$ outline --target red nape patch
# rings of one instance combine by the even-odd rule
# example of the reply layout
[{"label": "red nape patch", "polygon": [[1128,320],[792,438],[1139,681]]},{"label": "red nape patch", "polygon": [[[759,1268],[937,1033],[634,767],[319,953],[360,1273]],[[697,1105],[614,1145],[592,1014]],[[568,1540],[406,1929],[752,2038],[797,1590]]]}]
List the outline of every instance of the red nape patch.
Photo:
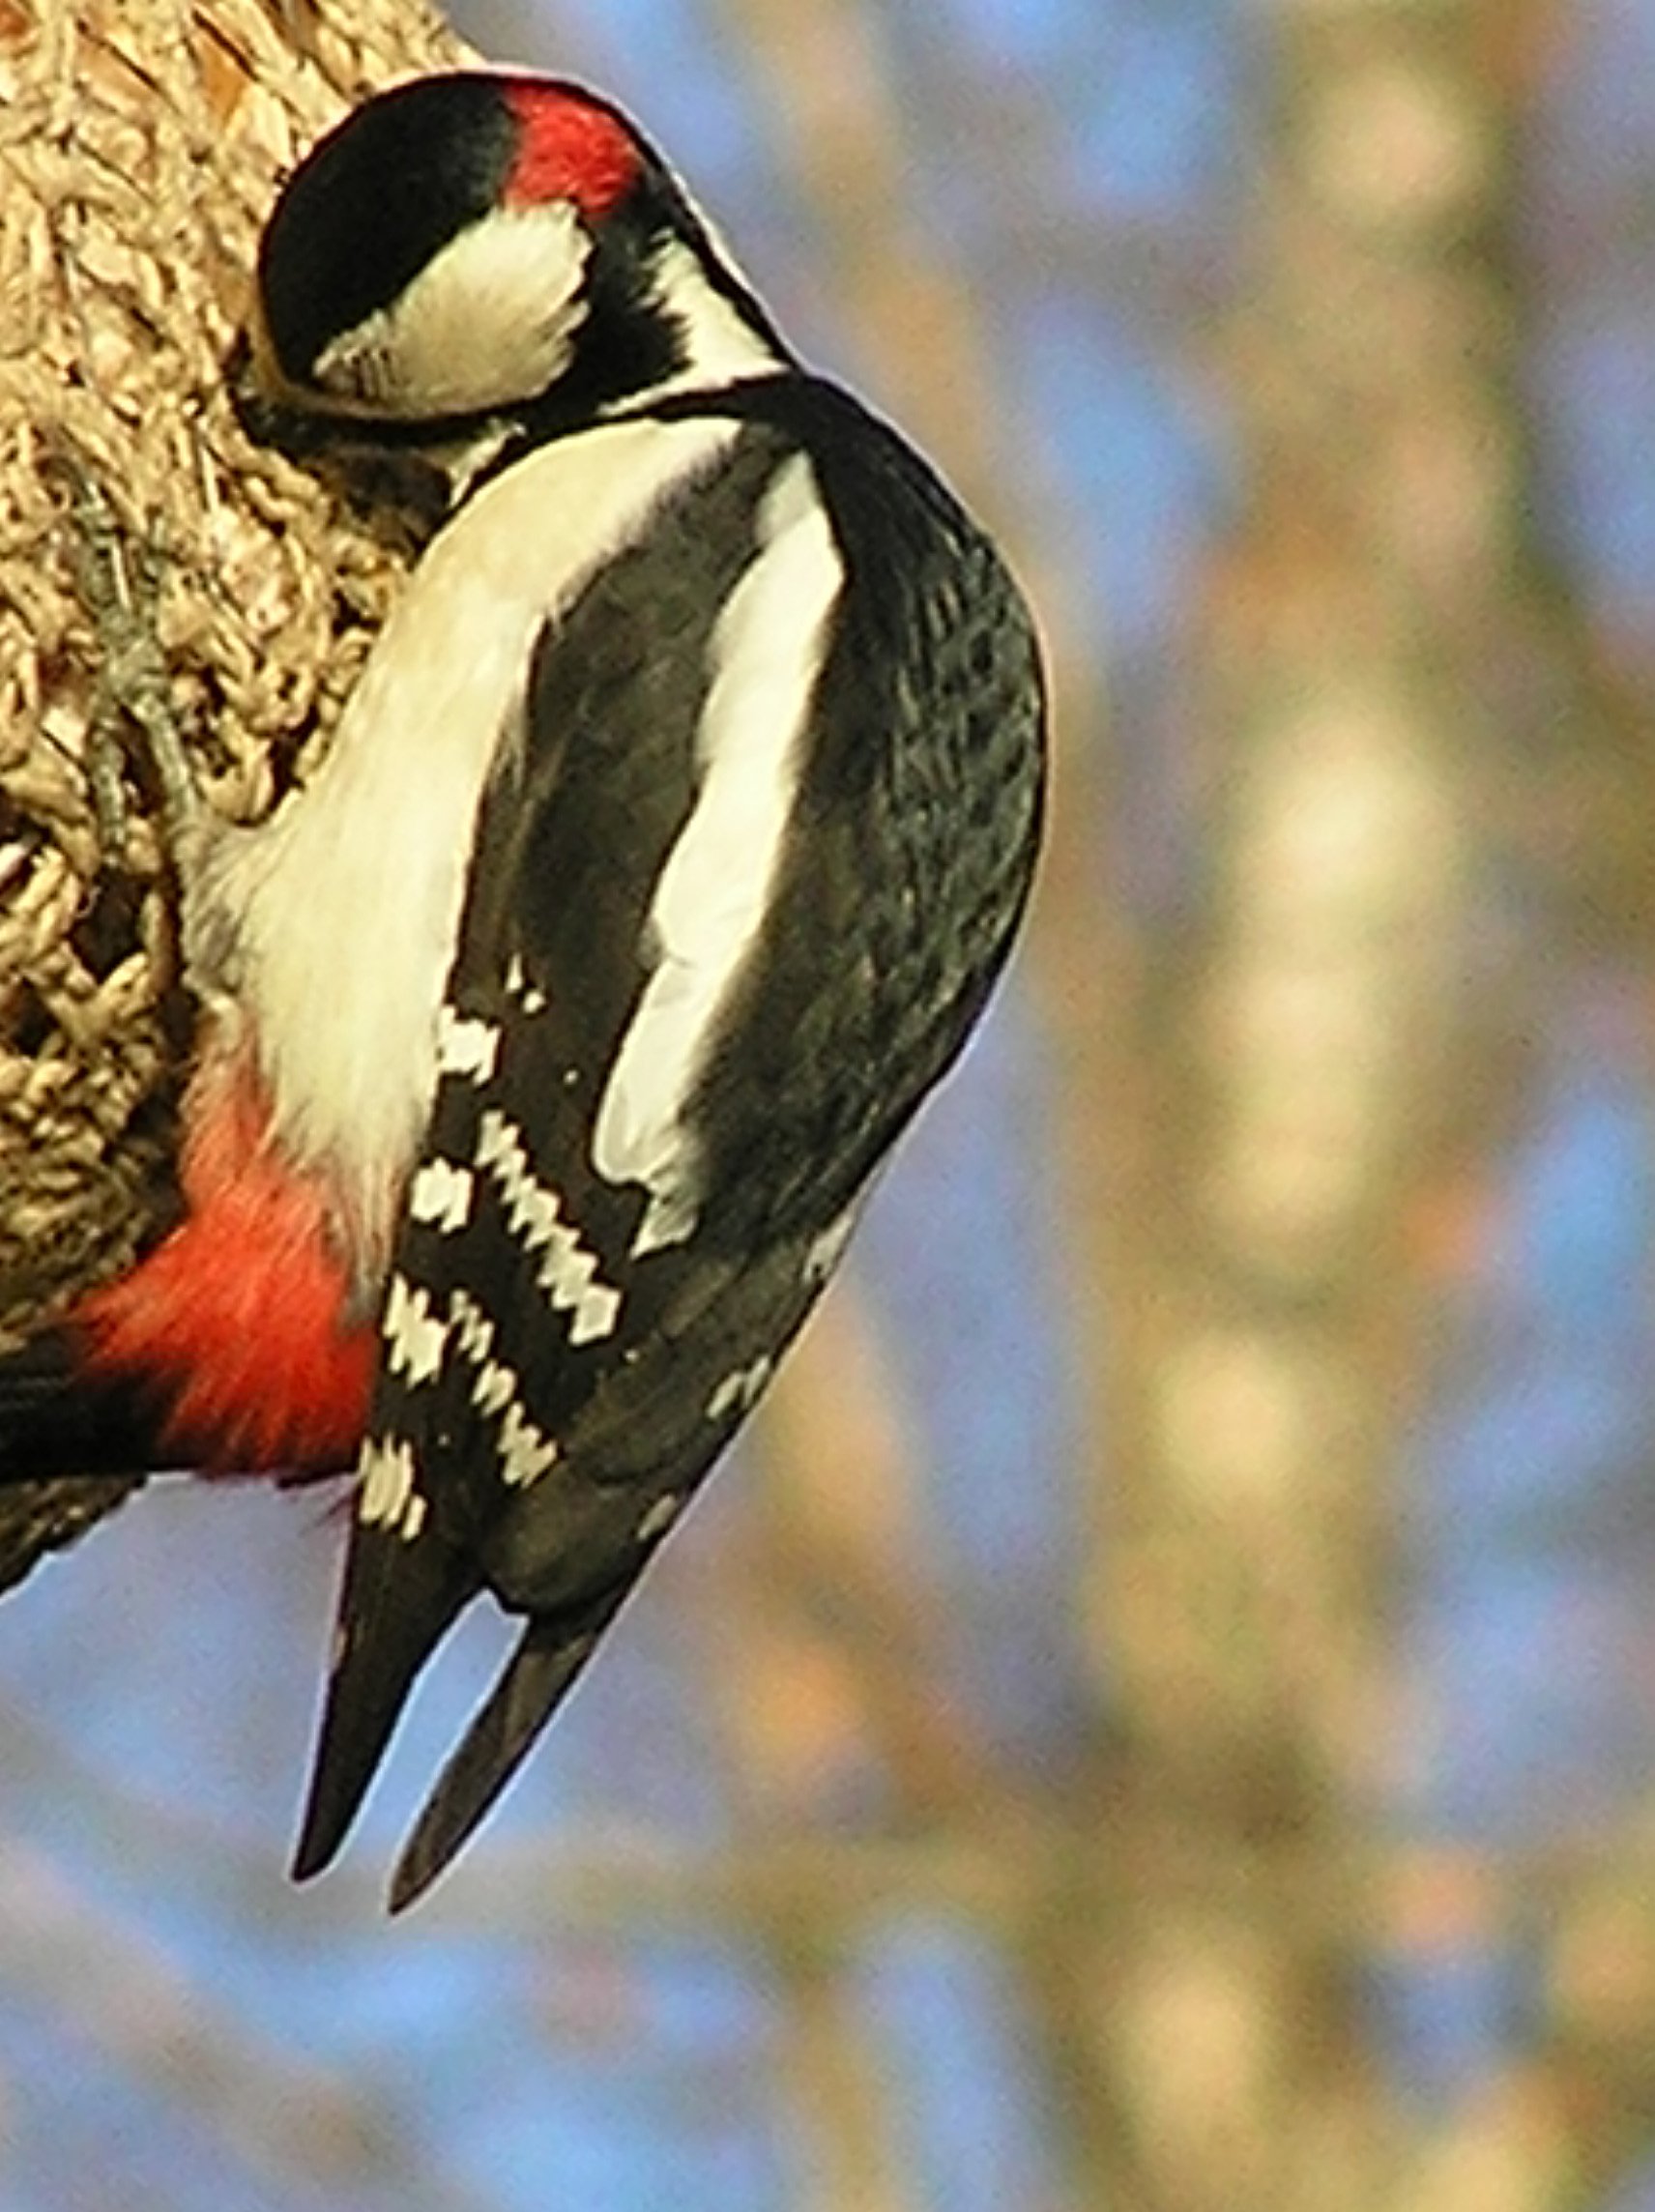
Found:
[{"label": "red nape patch", "polygon": [[616,115],[568,85],[532,78],[509,79],[503,96],[522,133],[517,156],[502,194],[508,206],[532,206],[568,198],[590,218],[607,214],[634,184],[641,167],[639,149],[629,131]]},{"label": "red nape patch", "polygon": [[189,1210],[185,1221],[128,1276],[88,1297],[73,1318],[87,1337],[91,1365],[150,1386],[166,1408],[161,1434],[183,1466],[206,1471],[325,1472],[350,1466],[364,1427],[375,1361],[372,1324],[345,1325],[348,1279],[329,1237],[327,1208],[318,1183],[294,1174],[268,1140],[265,1102],[247,1072],[236,1069],[196,1086],[182,1176]]}]

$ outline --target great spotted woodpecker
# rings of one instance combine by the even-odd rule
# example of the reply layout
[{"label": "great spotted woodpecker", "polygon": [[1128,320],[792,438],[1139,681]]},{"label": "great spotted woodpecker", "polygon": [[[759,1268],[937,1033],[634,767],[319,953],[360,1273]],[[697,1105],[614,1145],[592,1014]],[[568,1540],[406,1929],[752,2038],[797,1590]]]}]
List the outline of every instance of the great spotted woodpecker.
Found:
[{"label": "great spotted woodpecker", "polygon": [[1005,958],[1031,885],[1042,795],[1042,679],[1027,609],[993,546],[911,448],[842,391],[802,369],[658,154],[612,104],[564,80],[479,72],[411,82],[358,108],[298,166],[263,234],[255,311],[235,367],[247,422],[385,498],[421,480],[443,518],[373,650],[322,767],[259,828],[203,827],[182,854],[184,949],[202,1018],[181,1162],[187,1214],[163,1242],[0,1372],[0,1475],[162,1467],[358,1472],[334,1660],[295,1873],[320,1870],[345,1837],[416,1675],[461,1610],[484,1590],[527,1621],[512,1658],[439,1781],[397,1868],[392,1906],[416,1897],[481,1819],[769,1377],[836,1264],[879,1160],[961,1048]]}]

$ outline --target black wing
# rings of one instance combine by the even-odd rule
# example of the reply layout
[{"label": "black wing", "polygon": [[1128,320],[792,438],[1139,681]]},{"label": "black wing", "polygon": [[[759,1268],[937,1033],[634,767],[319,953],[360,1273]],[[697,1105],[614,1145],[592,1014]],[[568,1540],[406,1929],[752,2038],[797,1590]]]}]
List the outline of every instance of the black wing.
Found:
[{"label": "black wing", "polygon": [[[831,1269],[867,1175],[960,1044],[1004,954],[1026,889],[1038,812],[1039,684],[1022,607],[990,548],[901,444],[836,394],[794,379],[744,425],[713,476],[681,494],[543,637],[533,675],[529,739],[491,782],[445,1019],[446,1063],[396,1257],[367,1462],[380,1483],[363,1489],[341,1609],[342,1643],[300,1862],[308,1872],[336,1848],[422,1657],[480,1586],[531,1616],[520,1649],[439,1784],[398,1873],[394,1902],[407,1902],[443,1866],[493,1801],[700,1479],[749,1409]],[[658,1230],[659,1190],[599,1171],[605,1099],[653,985],[670,960],[655,893],[709,784],[710,696],[730,656],[724,611],[764,552],[766,503],[803,451],[840,566],[762,932],[740,964],[683,1102],[679,1148],[694,1159],[694,1202]]]}]

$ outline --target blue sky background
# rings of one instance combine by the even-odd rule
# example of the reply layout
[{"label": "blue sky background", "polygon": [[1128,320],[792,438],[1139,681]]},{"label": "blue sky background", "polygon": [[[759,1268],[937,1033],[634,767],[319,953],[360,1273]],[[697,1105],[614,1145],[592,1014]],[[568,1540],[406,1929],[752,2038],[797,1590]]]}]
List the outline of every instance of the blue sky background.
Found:
[{"label": "blue sky background", "polygon": [[[743,1452],[695,1515],[483,1841],[418,1916],[389,1927],[378,1905],[390,1852],[500,1648],[492,1623],[471,1620],[420,1700],[345,1866],[302,1893],[284,1881],[332,1605],[336,1531],[313,1499],[164,1483],[0,1607],[0,2212],[68,2212],[152,2201],[177,2212],[778,2212],[812,2203],[809,2153],[777,2050],[777,1965],[675,1903],[673,1869],[709,1863],[743,1825],[705,1682],[761,1470]],[[975,301],[1002,400],[1002,480],[1040,504],[1074,609],[1109,649],[1132,863],[1122,877],[1147,920],[1176,919],[1199,859],[1178,848],[1163,690],[1202,556],[1235,497],[1230,434],[1212,389],[1189,371],[1204,306],[1221,289],[1260,119],[1251,12],[1214,0],[888,0],[866,11],[914,157],[909,206]],[[1534,1013],[1524,1111],[1487,1196],[1491,1230],[1441,1304],[1439,1386],[1401,1472],[1398,1668],[1409,1719],[1383,1820],[1428,1847],[1569,1843],[1647,1791],[1655,1761],[1655,1510],[1651,1504],[1651,1156],[1644,983],[1610,959]],[[915,1474],[920,1576],[942,1614],[939,1690],[981,1715],[995,1751],[1032,1775],[1061,1761],[1085,1689],[1068,1595],[1081,1378],[1108,1348],[1074,1340],[1053,1260],[1061,1210],[1042,1145],[1056,1070],[1027,984],[1018,978],[886,1180],[853,1264]],[[1603,623],[1646,642],[1655,624],[1655,356],[1647,205],[1655,156],[1655,3],[1601,0],[1558,68],[1533,156],[1526,233],[1542,291],[1532,367],[1549,530]],[[1001,1956],[968,1918],[895,1912],[852,1951],[850,1983],[897,2103],[911,2202],[938,2212],[1032,2212],[1057,2200],[1034,2053]],[[866,382],[837,325],[785,134],[718,7],[682,0],[564,0],[532,56],[605,86],[668,148],[814,359]],[[1523,2027],[1536,1952],[1493,1924],[1375,1977],[1394,2064],[1428,2104],[1464,2097],[1497,2071]],[[851,1764],[831,1804],[849,1829],[879,1831],[880,1778]],[[1019,164],[973,162],[970,117],[1018,132]],[[618,1915],[605,1877],[659,1872],[661,1905]]]}]

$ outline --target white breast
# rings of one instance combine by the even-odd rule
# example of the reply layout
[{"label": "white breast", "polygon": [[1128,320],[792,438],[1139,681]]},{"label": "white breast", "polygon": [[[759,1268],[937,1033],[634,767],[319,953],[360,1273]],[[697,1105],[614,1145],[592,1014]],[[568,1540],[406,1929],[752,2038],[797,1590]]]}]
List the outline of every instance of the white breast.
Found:
[{"label": "white breast", "polygon": [[670,488],[711,462],[738,432],[732,422],[618,422],[540,450],[479,493],[433,541],[371,653],[323,768],[264,825],[218,840],[189,895],[187,929],[191,947],[209,948],[216,972],[191,977],[208,997],[229,996],[253,1033],[279,1140],[299,1160],[337,1179],[369,1261],[380,1264],[435,1087],[437,1015],[454,946],[479,803],[498,746],[517,729],[533,643],[541,626],[612,555],[638,538]]}]

